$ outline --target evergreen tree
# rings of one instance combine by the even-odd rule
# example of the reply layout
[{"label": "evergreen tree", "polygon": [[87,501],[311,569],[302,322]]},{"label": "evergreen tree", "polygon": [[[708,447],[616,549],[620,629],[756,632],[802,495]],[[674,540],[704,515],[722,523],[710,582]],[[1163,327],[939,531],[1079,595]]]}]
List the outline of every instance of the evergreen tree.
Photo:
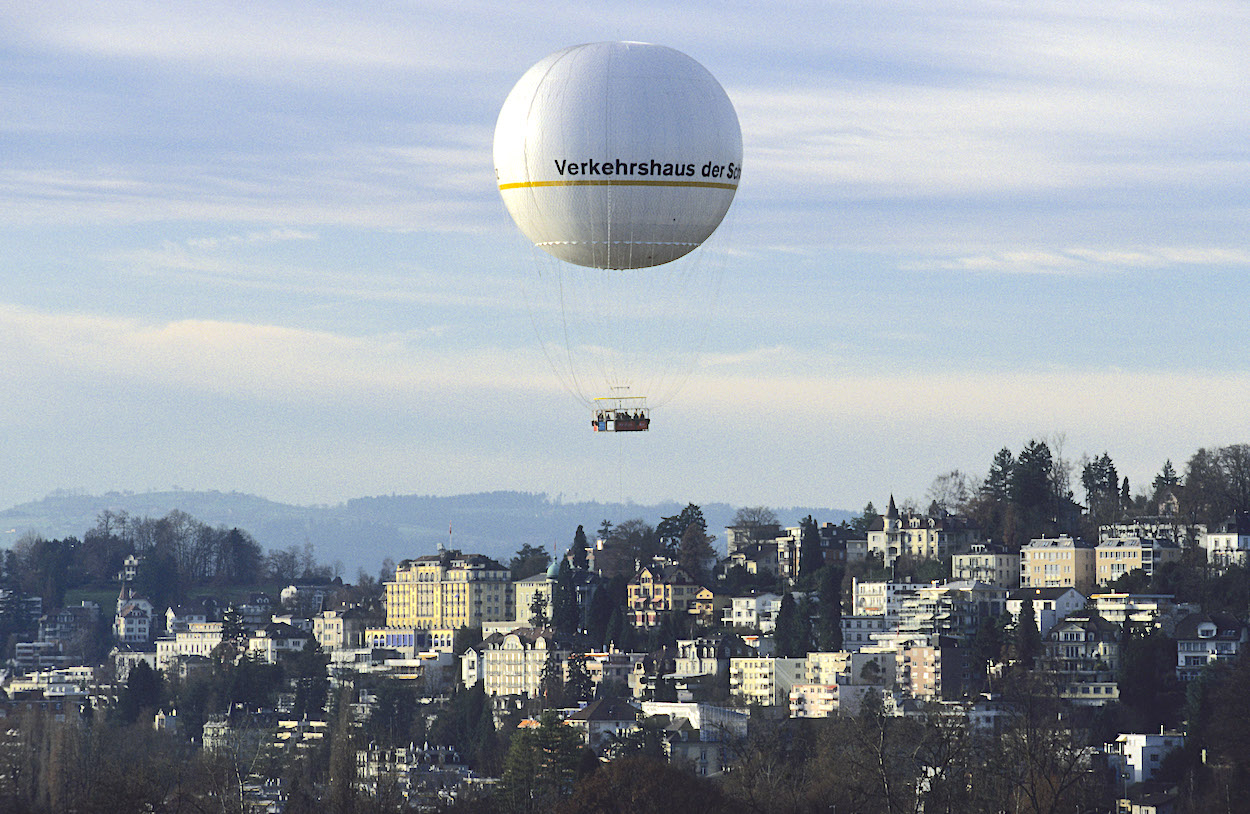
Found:
[{"label": "evergreen tree", "polygon": [[1016,623],[1015,637],[1016,662],[1018,670],[1029,671],[1033,669],[1035,659],[1041,652],[1042,642],[1038,627],[1033,603],[1031,598],[1025,598],[1022,603],[1021,611]]},{"label": "evergreen tree", "polygon": [[574,568],[580,571],[584,571],[588,569],[589,563],[589,544],[583,526],[579,525],[576,531],[574,540],[571,551],[572,555],[572,563]]},{"label": "evergreen tree", "polygon": [[664,546],[671,552],[676,552],[680,542],[692,527],[697,527],[705,536],[707,531],[707,524],[700,507],[690,502],[678,515],[662,518],[656,529],[656,535]]},{"label": "evergreen tree", "polygon": [[819,528],[812,516],[808,515],[801,522],[797,578],[807,585],[815,585],[818,571],[823,564],[823,554],[821,550]]},{"label": "evergreen tree", "polygon": [[352,812],[355,808],[357,793],[356,750],[357,740],[354,730],[350,688],[344,686],[337,698],[333,729],[330,734],[329,781],[324,802],[328,811],[339,812]]},{"label": "evergreen tree", "polygon": [[1005,630],[1010,621],[1010,615],[1005,612],[997,617],[984,620],[978,627],[973,642],[973,650],[975,657],[973,665],[973,672],[977,678],[985,678],[988,674],[989,664],[1002,662],[1005,643]]},{"label": "evergreen tree", "polygon": [[1156,492],[1167,487],[1179,485],[1179,477],[1170,459],[1165,461],[1162,469],[1156,476],[1152,484],[1153,488]]},{"label": "evergreen tree", "polygon": [[1137,630],[1130,625],[1123,638],[1117,683],[1120,691],[1120,702],[1128,713],[1137,719],[1130,722],[1136,727],[1133,731],[1148,731],[1163,727],[1174,727],[1179,724],[1184,695],[1176,675],[1177,643],[1159,629],[1152,627],[1147,631]]},{"label": "evergreen tree", "polygon": [[717,553],[711,543],[711,539],[699,524],[690,524],[682,536],[677,548],[677,562],[691,577],[698,584],[703,585],[708,582],[710,575],[710,566],[717,559]]},{"label": "evergreen tree", "polygon": [[548,615],[548,601],[546,596],[540,592],[536,592],[529,608],[530,613],[529,622],[531,627],[540,629],[548,626],[550,619]]},{"label": "evergreen tree", "polygon": [[850,522],[849,527],[858,539],[863,539],[872,525],[880,515],[873,504],[870,500],[865,506],[861,514]]},{"label": "evergreen tree", "polygon": [[241,614],[236,607],[232,605],[223,614],[221,641],[214,648],[211,655],[220,664],[231,664],[237,661],[242,655],[246,653],[248,632]]},{"label": "evergreen tree", "polygon": [[563,707],[565,702],[564,690],[563,666],[556,650],[556,646],[554,640],[548,638],[546,658],[539,679],[539,701],[543,709],[553,709]]},{"label": "evergreen tree", "polygon": [[586,666],[586,657],[584,653],[573,652],[568,658],[566,667],[567,677],[565,684],[565,698],[570,703],[589,701],[594,697],[594,685]]},{"label": "evergreen tree", "polygon": [[552,712],[544,712],[540,718],[538,728],[515,731],[506,759],[500,786],[500,793],[506,809],[514,814],[546,814],[554,810],[559,802],[572,793],[582,750],[580,737],[575,730],[567,726]]},{"label": "evergreen tree", "polygon": [[317,641],[315,639],[286,663],[288,670],[288,682],[295,684],[295,705],[294,714],[296,719],[312,718],[321,719],[324,713],[329,687],[327,668],[330,659]]},{"label": "evergreen tree", "polygon": [[1017,465],[1012,452],[1007,448],[1002,448],[994,457],[982,488],[982,493],[996,503],[1005,503],[1010,499],[1011,495],[1013,474]]},{"label": "evergreen tree", "polygon": [[559,634],[567,636],[578,632],[580,625],[580,612],[572,569],[567,558],[561,560],[553,593],[551,620],[554,630]]},{"label": "evergreen tree", "polygon": [[619,650],[627,650],[629,646],[631,628],[625,618],[624,611],[620,605],[614,605],[610,612],[604,634],[604,646],[613,646]]},{"label": "evergreen tree", "polygon": [[163,680],[161,674],[153,670],[146,661],[138,661],[130,671],[126,685],[119,697],[116,712],[118,720],[125,724],[132,724],[141,719],[150,724],[154,714],[161,706],[163,691]]},{"label": "evergreen tree", "polygon": [[608,585],[604,583],[599,583],[594,585],[586,615],[586,632],[591,647],[596,649],[603,648],[606,644],[607,629],[613,608],[612,601]]},{"label": "evergreen tree", "polygon": [[842,585],[844,577],[844,569],[830,562],[822,568],[818,575],[819,593],[819,613],[820,623],[817,636],[817,646],[822,653],[841,650],[843,646],[842,615]]},{"label": "evergreen tree", "polygon": [[[810,648],[809,638],[805,638],[805,625],[800,616],[800,610],[791,592],[786,592],[783,596],[779,610],[775,619],[774,639],[777,656],[785,658],[798,658],[806,655]],[[810,619],[806,628],[810,631]]]},{"label": "evergreen tree", "polygon": [[1051,478],[1053,458],[1049,447],[1045,442],[1034,439],[1027,444],[1017,460],[1010,484],[1010,494],[1012,502],[1023,509],[1049,514],[1054,504]]},{"label": "evergreen tree", "polygon": [[525,544],[510,561],[511,576],[513,581],[517,581],[543,573],[551,563],[551,556],[544,548],[536,546]]}]

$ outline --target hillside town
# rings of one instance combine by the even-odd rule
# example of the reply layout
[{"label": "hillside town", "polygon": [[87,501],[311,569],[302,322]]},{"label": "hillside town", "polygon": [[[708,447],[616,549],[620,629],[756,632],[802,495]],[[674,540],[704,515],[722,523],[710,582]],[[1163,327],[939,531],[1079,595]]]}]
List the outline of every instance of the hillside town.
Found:
[{"label": "hillside town", "polygon": [[[0,615],[8,653],[0,703],[0,806],[9,811],[670,811],[1070,811],[1165,812],[1242,810],[1235,794],[1245,783],[1250,591],[1250,507],[1190,464],[1183,479],[1167,464],[1147,495],[1132,499],[1107,456],[1084,464],[1085,504],[1045,487],[1048,511],[1031,514],[1026,475],[1040,447],[994,459],[1009,470],[1001,500],[993,495],[995,472],[969,489],[963,477],[939,479],[926,511],[885,496],[884,508],[836,525],[807,516],[787,526],[768,507],[743,507],[718,542],[694,503],[673,517],[576,528],[553,553],[526,544],[509,563],[442,545],[346,583],[304,550],[262,552],[244,530],[208,528],[182,514],[159,519],[106,516],[81,541],[29,538],[6,555]],[[65,599],[88,588],[114,564],[109,601]],[[274,588],[248,591],[264,573]],[[1202,511],[1226,511],[1217,522],[1202,520]],[[1216,450],[1215,463],[1246,448]]]}]

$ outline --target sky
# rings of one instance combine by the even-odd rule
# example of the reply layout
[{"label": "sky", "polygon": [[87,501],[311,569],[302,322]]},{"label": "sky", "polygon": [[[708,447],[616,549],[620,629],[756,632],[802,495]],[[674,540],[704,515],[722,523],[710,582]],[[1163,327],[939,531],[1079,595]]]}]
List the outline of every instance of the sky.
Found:
[{"label": "sky", "polygon": [[[1197,448],[1245,442],[1250,386],[1250,54],[1250,6],[1237,2],[1004,2],[688,3],[199,2],[195,7],[139,0],[89,2],[0,2],[0,507],[37,499],[55,490],[221,489],[311,506],[368,495],[523,490],[562,499],[856,508],[894,496],[923,504],[933,478],[954,469],[982,478],[995,452],[1041,439],[1074,463],[1106,451],[1137,491],[1170,459],[1180,469]],[[523,291],[535,254],[508,217],[494,184],[490,144],[501,101],[530,64],[567,45],[604,40],[652,41],[686,52],[716,75],[736,107],[744,136],[743,175],[728,225],[703,249],[720,264],[696,371],[644,434],[597,435],[542,353]]]}]

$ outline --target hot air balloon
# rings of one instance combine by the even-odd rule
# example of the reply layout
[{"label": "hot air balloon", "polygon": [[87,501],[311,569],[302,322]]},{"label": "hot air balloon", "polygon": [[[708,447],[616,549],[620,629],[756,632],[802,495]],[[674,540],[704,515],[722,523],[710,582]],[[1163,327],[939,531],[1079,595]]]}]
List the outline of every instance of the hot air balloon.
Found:
[{"label": "hot air balloon", "polygon": [[715,78],[695,60],[669,47],[635,42],[606,42],[574,46],[549,55],[525,73],[507,97],[496,122],[494,160],[498,189],[513,220],[535,247],[536,269],[528,288],[531,314],[547,355],[566,387],[594,409],[592,427],[602,431],[636,431],[649,429],[650,408],[671,397],[687,376],[715,293],[716,275],[696,250],[721,224],[738,188],[742,161],[741,133],[733,105]]}]

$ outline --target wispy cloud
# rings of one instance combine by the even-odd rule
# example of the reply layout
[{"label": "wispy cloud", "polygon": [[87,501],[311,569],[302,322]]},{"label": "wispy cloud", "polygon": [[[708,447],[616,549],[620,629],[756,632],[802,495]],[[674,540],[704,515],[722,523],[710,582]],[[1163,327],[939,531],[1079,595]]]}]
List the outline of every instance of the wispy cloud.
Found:
[{"label": "wispy cloud", "polygon": [[941,270],[999,274],[1082,275],[1120,274],[1141,270],[1156,270],[1174,267],[1193,267],[1236,268],[1250,265],[1250,251],[1237,248],[1205,247],[1142,247],[1121,249],[1109,248],[1071,248],[1059,250],[1038,249],[1030,250],[1020,249],[907,263],[906,268],[918,270]]},{"label": "wispy cloud", "polygon": [[487,348],[456,352],[437,343],[439,330],[352,336],[277,326],[194,320],[147,324],[132,320],[80,314],[48,314],[0,305],[1,360],[8,371],[26,371],[43,379],[61,376],[76,382],[85,377],[110,379],[120,387],[160,385],[210,392],[231,392],[280,401],[313,397],[353,401],[399,396],[433,387],[449,393],[482,388],[525,389],[530,381],[517,373],[514,355]]}]

